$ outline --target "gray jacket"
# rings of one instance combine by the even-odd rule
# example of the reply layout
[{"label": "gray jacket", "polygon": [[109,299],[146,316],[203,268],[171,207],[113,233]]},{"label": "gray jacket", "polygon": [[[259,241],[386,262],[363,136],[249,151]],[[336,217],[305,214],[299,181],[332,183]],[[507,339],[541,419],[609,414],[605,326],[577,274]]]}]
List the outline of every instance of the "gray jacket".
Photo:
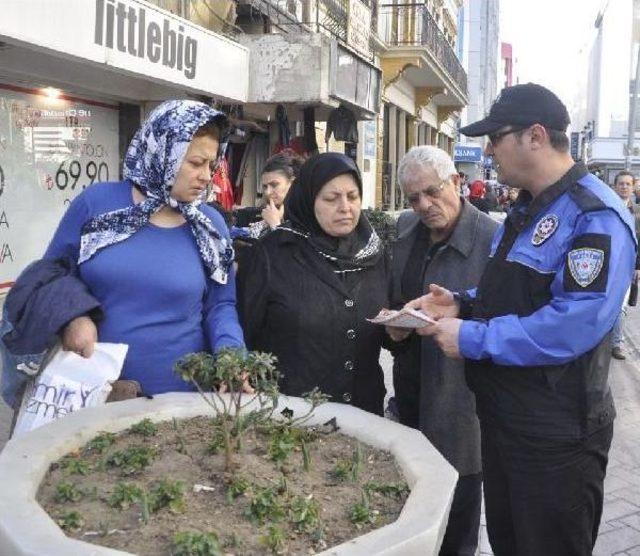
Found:
[{"label": "gray jacket", "polygon": [[[419,413],[420,429],[462,476],[481,472],[479,425],[475,411],[475,398],[467,386],[464,374],[464,361],[448,359],[430,338],[422,338],[419,353],[419,362],[416,357],[396,356],[394,372],[402,376],[402,365],[420,365],[420,392]],[[463,199],[462,211],[455,229],[445,245],[436,252],[426,270],[424,277],[425,291],[430,283],[436,283],[452,291],[459,291],[473,288],[478,284],[488,258],[492,239],[497,223]],[[402,293],[401,278],[419,226],[423,225],[417,214],[408,211],[401,214],[398,223],[398,238],[394,245],[392,266],[394,306],[407,302]]]}]

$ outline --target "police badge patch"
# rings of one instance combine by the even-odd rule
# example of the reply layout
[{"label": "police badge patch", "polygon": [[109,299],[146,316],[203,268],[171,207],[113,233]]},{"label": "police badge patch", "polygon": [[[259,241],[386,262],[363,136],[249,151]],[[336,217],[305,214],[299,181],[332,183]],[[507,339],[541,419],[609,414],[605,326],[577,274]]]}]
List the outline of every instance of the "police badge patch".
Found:
[{"label": "police badge patch", "polygon": [[559,221],[558,217],[554,214],[548,214],[541,219],[537,224],[534,230],[531,241],[534,246],[540,246],[550,237],[554,234],[558,227]]},{"label": "police badge patch", "polygon": [[581,248],[572,250],[568,254],[568,264],[571,275],[577,284],[584,288],[592,284],[599,275],[603,267],[605,258],[605,254],[603,250],[590,248]]}]

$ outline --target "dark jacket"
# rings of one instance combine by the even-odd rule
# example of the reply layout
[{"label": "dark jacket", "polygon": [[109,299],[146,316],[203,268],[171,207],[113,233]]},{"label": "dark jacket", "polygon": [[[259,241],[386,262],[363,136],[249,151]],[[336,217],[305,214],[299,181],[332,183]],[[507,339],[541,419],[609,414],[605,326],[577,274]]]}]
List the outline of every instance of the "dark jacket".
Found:
[{"label": "dark jacket", "polygon": [[284,374],[281,386],[282,393],[298,396],[316,387],[331,397],[331,401],[349,403],[373,413],[382,414],[385,390],[382,371],[378,363],[380,351],[385,336],[384,327],[368,323],[365,319],[375,316],[381,308],[389,306],[388,291],[389,271],[386,257],[382,257],[375,266],[353,273],[346,281],[335,274],[332,266],[315,251],[304,238],[282,230],[277,229],[255,245],[255,252],[239,272],[239,308],[248,348],[271,352],[278,357],[280,372]]},{"label": "dark jacket", "polygon": [[[394,365],[394,383],[409,379],[419,369],[419,379],[412,379],[420,386],[419,407],[419,426],[423,433],[456,469],[462,475],[478,473],[481,469],[479,426],[475,411],[475,400],[465,381],[463,360],[447,359],[431,338],[412,335],[407,343],[407,349],[396,354]],[[493,234],[498,224],[468,202],[463,200],[462,211],[454,232],[443,246],[434,253],[423,275],[424,290],[432,282],[454,291],[466,290],[477,285],[487,262]],[[404,212],[398,220],[398,237],[393,250],[393,306],[399,306],[409,301],[402,290],[402,276],[419,228],[422,224],[418,215],[412,212]]]},{"label": "dark jacket", "polygon": [[38,357],[54,344],[61,329],[77,316],[89,315],[98,319],[100,315],[100,303],[92,296],[87,287],[77,276],[75,263],[66,259],[48,260],[43,259],[30,264],[20,275],[7,296],[3,310],[2,336],[0,344],[3,354],[2,386],[3,396],[8,403],[15,401],[15,392],[27,377],[16,369],[16,363],[21,360],[23,365],[27,359],[35,365],[38,361]]}]

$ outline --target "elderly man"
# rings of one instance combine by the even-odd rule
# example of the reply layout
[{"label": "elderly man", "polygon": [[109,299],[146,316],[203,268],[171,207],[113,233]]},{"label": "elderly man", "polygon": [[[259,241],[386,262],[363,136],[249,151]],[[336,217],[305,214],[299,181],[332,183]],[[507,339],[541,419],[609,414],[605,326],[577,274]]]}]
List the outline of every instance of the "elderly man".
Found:
[{"label": "elderly man", "polygon": [[[394,245],[392,269],[394,286],[392,300],[394,306],[400,306],[426,292],[430,283],[436,282],[454,290],[471,288],[477,285],[487,260],[492,237],[497,224],[460,196],[460,178],[449,155],[435,146],[413,147],[399,163],[398,180],[413,210],[401,214],[398,223],[398,239]],[[397,329],[390,329],[391,337],[401,341],[394,362],[394,385],[401,422],[420,429],[460,474],[441,551],[442,556],[473,556],[477,548],[481,503],[481,474],[479,429],[473,396],[465,383],[463,362],[446,358],[431,338],[425,338]]]},{"label": "elderly man", "polygon": [[[640,235],[640,206],[636,205],[633,198],[634,178],[633,174],[628,171],[621,171],[616,176],[614,182],[614,189],[625,205],[633,217],[635,225],[636,235]],[[626,311],[624,304],[615,323],[612,333],[612,355],[615,359],[624,360],[626,357],[622,349],[623,343],[623,327]],[[634,278],[637,281],[640,276],[640,256],[636,260],[636,267]]]},{"label": "elderly man", "polygon": [[566,108],[556,95],[544,87],[531,83],[504,88],[485,119],[460,129],[467,136],[489,136],[486,152],[493,157],[500,182],[523,190],[493,241],[490,258],[477,289],[455,294],[445,288],[433,288],[430,294],[408,304],[445,317],[417,332],[432,336],[448,357],[466,357],[466,378],[475,395],[480,425],[486,518],[490,543],[496,556],[583,556],[591,554],[596,538],[603,505],[603,487],[615,413],[608,378],[611,352],[610,333],[634,273],[637,246],[632,217],[616,194],[570,155],[566,129],[570,121]]}]

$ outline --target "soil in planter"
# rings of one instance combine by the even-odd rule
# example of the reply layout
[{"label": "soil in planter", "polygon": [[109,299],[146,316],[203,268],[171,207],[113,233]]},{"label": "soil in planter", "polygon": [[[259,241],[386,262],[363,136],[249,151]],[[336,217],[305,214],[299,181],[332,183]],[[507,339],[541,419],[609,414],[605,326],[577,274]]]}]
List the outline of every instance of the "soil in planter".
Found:
[{"label": "soil in planter", "polygon": [[[408,490],[391,454],[369,447],[339,433],[317,433],[307,443],[310,466],[305,470],[303,451],[298,444],[282,464],[274,462],[269,451],[270,435],[260,432],[245,435],[243,453],[236,455],[237,470],[231,476],[224,473],[224,454],[209,452],[213,431],[210,418],[200,417],[189,420],[159,423],[145,434],[126,432],[112,437],[104,436],[53,464],[40,487],[37,498],[46,511],[74,538],[144,556],[172,555],[176,533],[185,532],[216,533],[222,554],[240,555],[277,554],[303,555],[315,553],[358,536],[396,520],[405,502]],[[194,485],[204,485],[204,489],[195,492]],[[236,499],[229,497],[234,486]]]}]

